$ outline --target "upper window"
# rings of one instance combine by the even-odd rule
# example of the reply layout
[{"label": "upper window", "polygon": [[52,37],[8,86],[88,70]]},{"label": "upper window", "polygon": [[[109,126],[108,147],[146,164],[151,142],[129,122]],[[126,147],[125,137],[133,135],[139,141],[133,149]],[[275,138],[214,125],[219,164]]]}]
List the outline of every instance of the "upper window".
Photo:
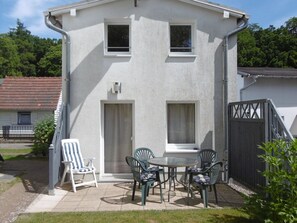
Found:
[{"label": "upper window", "polygon": [[107,52],[115,53],[129,53],[130,51],[130,26],[127,24],[107,24],[106,28],[107,32],[107,43],[106,49],[107,47]]},{"label": "upper window", "polygon": [[31,125],[31,113],[29,112],[18,112],[18,125]]},{"label": "upper window", "polygon": [[191,25],[172,25],[171,23],[170,28],[170,52],[193,52],[192,27]]},{"label": "upper window", "polygon": [[193,103],[170,103],[168,104],[167,105],[167,125],[168,133],[167,131],[168,139],[168,143],[171,144],[195,144],[196,140],[195,139],[195,104]]}]

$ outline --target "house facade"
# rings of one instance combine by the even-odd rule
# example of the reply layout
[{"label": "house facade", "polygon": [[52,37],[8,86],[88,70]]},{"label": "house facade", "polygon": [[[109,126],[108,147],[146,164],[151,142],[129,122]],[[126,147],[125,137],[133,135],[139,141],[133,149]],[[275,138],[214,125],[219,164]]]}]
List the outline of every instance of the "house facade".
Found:
[{"label": "house facade", "polygon": [[111,177],[115,179],[130,172],[125,161],[125,156],[133,154],[137,147],[149,147],[158,156],[178,156],[187,157],[196,156],[197,149],[211,148],[217,151],[221,160],[224,158],[225,136],[225,110],[227,102],[236,100],[237,46],[236,33],[240,31],[240,26],[247,23],[246,14],[238,10],[200,0],[143,0],[139,1],[121,0],[93,0],[52,8],[44,13],[47,26],[64,35],[63,56],[63,99],[66,104],[68,119],[68,134],[70,138],[79,138],[84,156],[96,156],[95,165],[100,174],[100,179]]},{"label": "house facade", "polygon": [[39,78],[31,77],[8,77],[1,79],[0,86],[0,127],[1,125],[0,135],[6,138],[16,138],[32,137],[34,133],[33,130],[36,123],[49,116],[54,114],[58,106],[62,88],[62,82],[61,77],[48,78],[38,77]]},{"label": "house facade", "polygon": [[274,68],[266,67],[262,68],[256,67],[238,67],[238,100],[243,101],[247,100],[264,99],[268,98],[272,100],[276,107],[280,115],[283,119],[284,123],[293,136],[297,137],[297,101],[295,97],[297,94],[297,69],[289,68]]}]

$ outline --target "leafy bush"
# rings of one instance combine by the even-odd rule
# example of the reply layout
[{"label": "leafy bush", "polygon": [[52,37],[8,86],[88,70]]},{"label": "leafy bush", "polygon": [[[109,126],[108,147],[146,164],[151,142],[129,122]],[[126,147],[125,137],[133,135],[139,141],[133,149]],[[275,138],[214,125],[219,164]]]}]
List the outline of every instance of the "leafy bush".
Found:
[{"label": "leafy bush", "polygon": [[47,155],[48,153],[48,149],[50,145],[55,131],[55,127],[54,118],[55,117],[51,116],[43,120],[38,123],[37,124],[34,129],[34,138],[33,153],[38,154]]},{"label": "leafy bush", "polygon": [[268,181],[268,185],[262,188],[261,192],[253,195],[247,198],[246,207],[245,207],[249,214],[261,222],[281,222],[290,223],[297,222],[297,139],[289,144],[282,140],[275,140],[275,141],[266,143],[259,148],[264,150],[265,154],[258,156],[265,161],[268,167],[262,174],[265,176]]}]

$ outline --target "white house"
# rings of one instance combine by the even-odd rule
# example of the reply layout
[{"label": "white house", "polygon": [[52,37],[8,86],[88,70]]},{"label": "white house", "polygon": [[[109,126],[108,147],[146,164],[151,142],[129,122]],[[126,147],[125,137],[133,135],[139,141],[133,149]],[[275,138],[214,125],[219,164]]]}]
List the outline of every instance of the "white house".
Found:
[{"label": "white house", "polygon": [[236,34],[247,26],[247,15],[241,11],[203,0],[87,0],[73,4],[52,8],[44,13],[47,26],[64,35],[63,56],[63,94],[68,116],[68,134],[70,138],[79,138],[84,156],[96,156],[95,164],[102,180],[106,177],[118,178],[130,171],[125,161],[125,156],[133,154],[136,147],[150,147],[157,156],[193,156],[197,151],[193,149],[212,148],[218,152],[220,161],[224,158],[225,142],[225,119],[227,103],[236,100],[237,48]]},{"label": "white house", "polygon": [[54,114],[58,107],[62,88],[62,82],[61,77],[7,77],[0,80],[0,136],[4,136],[4,138],[27,137],[33,137],[34,132],[33,131],[35,125],[40,121],[49,116]]},{"label": "white house", "polygon": [[272,100],[276,107],[286,126],[293,136],[297,137],[297,102],[296,98],[297,92],[297,69],[289,68],[270,68],[266,67],[262,68],[256,67],[238,67],[238,100],[244,101],[245,100],[264,99],[268,98]]}]

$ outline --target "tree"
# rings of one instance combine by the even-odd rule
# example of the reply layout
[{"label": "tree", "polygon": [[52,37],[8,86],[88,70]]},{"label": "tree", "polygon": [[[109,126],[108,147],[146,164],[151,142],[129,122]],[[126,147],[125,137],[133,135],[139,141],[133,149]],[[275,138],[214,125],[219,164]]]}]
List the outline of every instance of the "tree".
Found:
[{"label": "tree", "polygon": [[238,62],[239,66],[247,66],[270,67],[290,67],[297,68],[297,59],[296,55],[297,49],[297,18],[293,17],[284,24],[286,25],[279,28],[275,28],[274,26],[270,26],[266,29],[262,29],[261,27],[256,24],[252,24],[245,30],[238,34]]},{"label": "tree", "polygon": [[261,49],[256,46],[256,41],[254,37],[251,29],[247,29],[245,30],[239,34],[238,47],[238,51],[240,52],[238,56],[238,62],[240,66],[246,67],[261,66],[264,62],[265,58],[265,54],[261,51]]},{"label": "tree", "polygon": [[286,29],[290,32],[289,33],[296,35],[297,35],[297,17],[293,17],[289,19],[285,24]]},{"label": "tree", "polygon": [[20,76],[21,74],[19,71],[20,64],[21,66],[20,59],[18,53],[17,47],[15,43],[11,38],[6,35],[2,35],[0,38],[0,78],[2,78],[6,76]]},{"label": "tree", "polygon": [[36,36],[31,35],[31,33],[18,18],[16,28],[11,28],[7,34],[2,34],[6,39],[1,40],[6,42],[0,44],[0,73],[1,77],[9,75],[30,76],[61,76],[61,69],[62,63],[61,59],[62,55],[61,48],[62,41],[60,40],[47,38],[47,39]]},{"label": "tree", "polygon": [[33,38],[30,32],[26,28],[23,23],[22,24],[18,18],[17,23],[17,27],[15,28],[10,29],[9,36],[14,40],[16,44],[18,49],[18,53],[21,61],[21,64],[19,70],[23,76],[36,76],[36,72],[35,67],[36,58],[34,52],[33,42]]},{"label": "tree", "polygon": [[61,69],[62,60],[61,56],[62,54],[62,50],[60,49],[63,47],[59,44],[60,45],[51,46],[47,53],[41,58],[38,64],[39,70],[38,69],[39,76],[61,76],[62,68]]}]

